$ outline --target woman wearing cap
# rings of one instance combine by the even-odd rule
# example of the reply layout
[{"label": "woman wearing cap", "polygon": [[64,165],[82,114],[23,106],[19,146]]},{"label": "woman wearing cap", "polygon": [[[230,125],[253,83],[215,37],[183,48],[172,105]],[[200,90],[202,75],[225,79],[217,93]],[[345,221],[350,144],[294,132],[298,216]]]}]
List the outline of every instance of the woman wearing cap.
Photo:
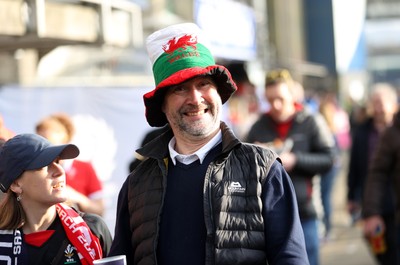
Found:
[{"label": "woman wearing cap", "polygon": [[33,134],[20,134],[7,141],[0,149],[0,189],[6,194],[0,205],[0,253],[0,261],[5,261],[10,264],[92,264],[94,260],[99,259],[107,255],[112,239],[107,226],[99,216],[92,214],[85,214],[78,212],[64,204],[66,200],[65,173],[59,163],[62,159],[71,159],[78,156],[80,150],[73,144],[53,146],[43,137]]}]

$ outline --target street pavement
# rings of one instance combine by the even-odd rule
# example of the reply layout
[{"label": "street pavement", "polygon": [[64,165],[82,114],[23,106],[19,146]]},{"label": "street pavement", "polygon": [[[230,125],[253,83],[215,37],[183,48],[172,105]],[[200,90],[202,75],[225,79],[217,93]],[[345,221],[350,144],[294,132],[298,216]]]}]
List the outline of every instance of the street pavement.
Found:
[{"label": "street pavement", "polygon": [[[346,210],[346,196],[347,190],[346,185],[347,163],[348,165],[347,155],[345,154],[343,158],[343,164],[342,169],[336,178],[332,194],[333,213],[332,220],[332,235],[329,241],[321,243],[321,261],[320,265],[375,265],[377,264],[369,251],[369,249],[362,235],[361,225],[351,225],[351,220],[349,215]],[[317,208],[320,208],[317,201],[316,201]]]}]

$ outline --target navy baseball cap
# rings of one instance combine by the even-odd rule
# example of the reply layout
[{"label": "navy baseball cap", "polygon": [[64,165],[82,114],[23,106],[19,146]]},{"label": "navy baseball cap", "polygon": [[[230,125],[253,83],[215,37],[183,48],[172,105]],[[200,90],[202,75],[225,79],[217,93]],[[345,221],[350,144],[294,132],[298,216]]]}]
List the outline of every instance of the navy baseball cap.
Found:
[{"label": "navy baseball cap", "polygon": [[0,189],[5,193],[9,188],[12,182],[18,178],[24,171],[38,169],[47,166],[58,157],[61,159],[71,159],[76,157],[79,155],[79,151],[78,147],[72,144],[60,145],[53,145],[45,138],[36,134],[19,134],[8,140],[0,149]]}]

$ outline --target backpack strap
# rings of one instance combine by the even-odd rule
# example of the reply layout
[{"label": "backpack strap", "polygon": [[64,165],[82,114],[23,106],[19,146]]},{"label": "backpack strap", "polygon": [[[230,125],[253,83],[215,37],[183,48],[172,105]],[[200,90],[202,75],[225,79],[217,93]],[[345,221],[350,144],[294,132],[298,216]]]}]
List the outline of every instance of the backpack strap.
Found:
[{"label": "backpack strap", "polygon": [[51,262],[50,264],[53,265],[61,264],[60,263],[61,260],[65,254],[64,252],[67,247],[69,243],[69,242],[66,238],[62,243],[58,249],[59,249],[56,256],[54,258]]}]

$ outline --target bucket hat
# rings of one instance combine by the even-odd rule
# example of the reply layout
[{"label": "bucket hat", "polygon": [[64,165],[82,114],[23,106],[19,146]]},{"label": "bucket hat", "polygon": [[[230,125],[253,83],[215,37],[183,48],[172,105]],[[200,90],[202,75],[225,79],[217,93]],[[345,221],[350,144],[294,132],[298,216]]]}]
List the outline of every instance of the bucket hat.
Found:
[{"label": "bucket hat", "polygon": [[0,150],[0,188],[3,192],[7,192],[12,182],[18,178],[24,171],[38,169],[47,166],[58,157],[61,159],[71,159],[77,157],[79,154],[79,149],[74,144],[58,145],[52,145],[48,140],[41,136],[34,134],[18,134],[4,143]]},{"label": "bucket hat", "polygon": [[163,127],[167,122],[166,116],[162,111],[162,106],[165,94],[168,88],[200,75],[211,76],[217,85],[218,92],[224,104],[237,89],[236,85],[232,78],[230,73],[226,67],[216,64],[213,55],[207,47],[208,43],[206,36],[196,24],[192,23],[183,23],[170,26],[155,32],[146,39],[146,46],[148,54],[152,63],[153,73],[156,86],[155,89],[147,93],[143,97],[146,110],[146,119],[150,126],[155,127]]}]

